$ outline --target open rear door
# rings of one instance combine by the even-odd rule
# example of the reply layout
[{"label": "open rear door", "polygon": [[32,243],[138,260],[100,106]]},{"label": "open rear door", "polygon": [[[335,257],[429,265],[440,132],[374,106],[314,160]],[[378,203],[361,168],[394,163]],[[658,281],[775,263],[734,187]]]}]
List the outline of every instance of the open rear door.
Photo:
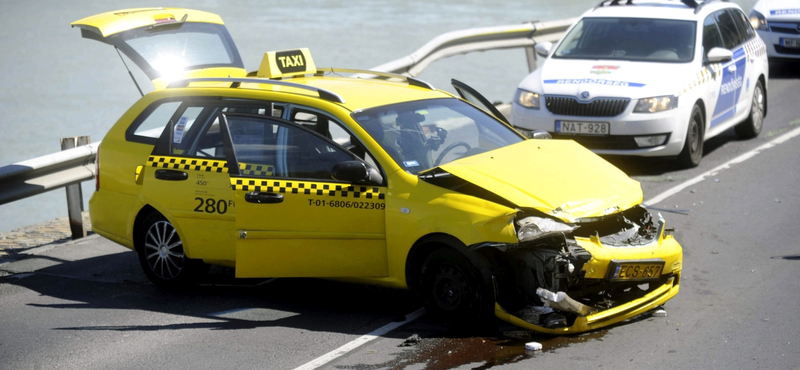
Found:
[{"label": "open rear door", "polygon": [[451,79],[451,83],[461,97],[463,99],[487,111],[505,123],[510,124],[504,115],[492,104],[484,97],[471,87],[455,79]]},{"label": "open rear door", "polygon": [[133,61],[152,81],[156,89],[162,89],[174,80],[192,77],[244,77],[246,73],[240,55],[221,18],[215,14],[196,10],[176,8],[138,8],[114,11],[95,15],[73,22],[71,26],[80,28],[82,37],[99,41],[112,45]]}]

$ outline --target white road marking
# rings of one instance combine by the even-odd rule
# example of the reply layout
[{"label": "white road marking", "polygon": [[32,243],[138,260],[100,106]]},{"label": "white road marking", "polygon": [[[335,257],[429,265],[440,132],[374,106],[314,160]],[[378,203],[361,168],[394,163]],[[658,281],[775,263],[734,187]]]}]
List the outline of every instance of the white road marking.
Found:
[{"label": "white road marking", "polygon": [[776,138],[771,141],[743,154],[724,163],[711,170],[678,185],[644,202],[647,205],[654,205],[663,201],[669,197],[687,188],[704,180],[708,177],[717,175],[721,170],[729,169],[731,165],[741,163],[764,151],[783,143],[799,135],[800,135],[800,126],[791,131]]},{"label": "white road marking", "polygon": [[293,370],[311,370],[316,369],[345,354],[385,334],[422,316],[425,312],[425,308],[421,308],[407,315],[403,321],[390,323],[356,339],[330,352]]}]

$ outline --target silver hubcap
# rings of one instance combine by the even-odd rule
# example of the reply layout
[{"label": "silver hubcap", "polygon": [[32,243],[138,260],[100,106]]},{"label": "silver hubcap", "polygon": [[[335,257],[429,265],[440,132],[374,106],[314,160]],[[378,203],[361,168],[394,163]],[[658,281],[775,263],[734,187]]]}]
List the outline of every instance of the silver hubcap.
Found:
[{"label": "silver hubcap", "polygon": [[175,230],[169,222],[165,221],[158,221],[151,226],[147,233],[145,241],[145,254],[147,262],[152,272],[162,279],[168,280],[176,277],[180,272],[183,265],[184,255],[181,242]]},{"label": "silver hubcap", "polygon": [[757,87],[754,92],[751,115],[751,120],[754,128],[756,132],[759,132],[763,123],[764,99],[763,90],[759,87]]}]

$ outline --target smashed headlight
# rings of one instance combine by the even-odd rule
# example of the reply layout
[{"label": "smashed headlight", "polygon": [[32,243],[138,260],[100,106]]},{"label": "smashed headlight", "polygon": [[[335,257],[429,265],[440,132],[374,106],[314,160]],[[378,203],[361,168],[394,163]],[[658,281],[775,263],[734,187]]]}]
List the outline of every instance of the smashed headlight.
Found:
[{"label": "smashed headlight", "polygon": [[549,218],[543,218],[531,216],[517,221],[517,235],[519,242],[524,242],[549,236],[556,235],[563,233],[570,233],[579,227],[577,226],[568,225]]}]

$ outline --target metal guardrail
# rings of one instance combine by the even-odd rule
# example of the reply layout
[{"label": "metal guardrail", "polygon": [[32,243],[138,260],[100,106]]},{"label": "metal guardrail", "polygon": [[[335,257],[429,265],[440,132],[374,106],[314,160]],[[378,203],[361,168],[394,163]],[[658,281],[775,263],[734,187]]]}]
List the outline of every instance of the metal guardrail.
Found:
[{"label": "metal guardrail", "polygon": [[[577,18],[563,20],[469,29],[449,32],[436,37],[408,56],[371,68],[376,71],[402,74],[413,77],[417,76],[428,66],[437,60],[465,53],[498,49],[525,48],[530,71],[537,68],[536,56],[532,48],[539,42],[554,42],[559,40],[567,29]],[[92,179],[96,176],[94,164],[99,142],[0,167],[0,205]],[[72,188],[67,190],[69,198],[81,198],[79,189]],[[72,216],[75,200],[69,200],[71,223],[77,222]],[[366,78],[374,78],[378,76],[367,74],[356,74],[355,77]],[[78,237],[73,228],[73,238]],[[82,208],[82,200],[76,201]],[[79,144],[77,137],[73,143]]]},{"label": "metal guardrail", "polygon": [[[525,48],[530,72],[537,68],[535,54],[532,48],[539,42],[555,42],[561,39],[566,31],[578,18],[562,20],[490,27],[469,29],[450,32],[441,35],[431,40],[413,53],[399,59],[371,68],[372,70],[402,74],[416,77],[428,66],[437,60],[465,53],[498,49]],[[366,78],[376,77],[365,74],[356,74],[355,77]]]},{"label": "metal guardrail", "polygon": [[94,163],[99,142],[75,148],[0,167],[0,205],[85,181],[93,179],[95,174]]}]

